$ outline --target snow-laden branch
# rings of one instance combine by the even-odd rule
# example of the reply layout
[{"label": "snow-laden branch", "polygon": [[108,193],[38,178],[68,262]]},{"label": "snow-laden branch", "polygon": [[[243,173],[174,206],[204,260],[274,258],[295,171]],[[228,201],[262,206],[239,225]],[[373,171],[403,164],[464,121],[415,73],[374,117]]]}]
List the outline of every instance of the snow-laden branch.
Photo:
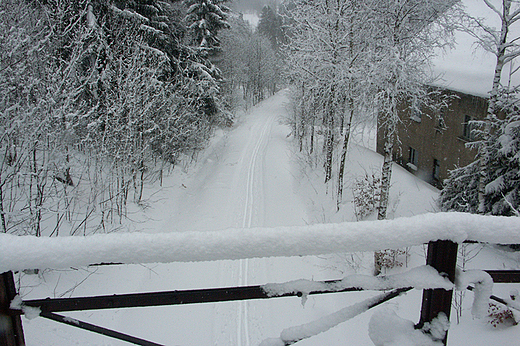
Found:
[{"label": "snow-laden branch", "polygon": [[305,280],[297,280],[284,283],[279,283],[267,284],[262,287],[269,296],[281,296],[287,294],[301,293],[304,297],[312,292],[328,291],[341,291],[347,288],[354,287],[366,290],[388,290],[400,288],[412,287],[418,289],[435,289],[442,288],[448,290],[453,289],[454,284],[450,282],[448,278],[442,276],[431,266],[426,265],[414,268],[406,272],[392,275],[378,276],[356,274],[345,277],[341,280],[328,283],[324,282]]},{"label": "snow-laden branch", "polygon": [[483,0],[487,7],[488,7],[494,12],[502,19],[503,19],[503,15],[501,11],[500,11],[488,0]]},{"label": "snow-laden branch", "polygon": [[475,286],[474,290],[475,294],[474,300],[472,308],[473,317],[480,318],[484,317],[487,313],[489,305],[489,301],[492,291],[493,281],[490,275],[484,271],[478,270],[469,270],[464,272],[458,271],[456,276],[455,283],[458,290],[465,290],[470,284],[474,284]]},{"label": "snow-laden branch", "polygon": [[512,217],[486,216],[461,213],[438,213],[391,220],[356,222],[290,227],[235,229],[201,232],[193,231],[156,234],[140,233],[122,233],[100,234],[84,237],[63,237],[51,238],[0,234],[0,272],[33,268],[63,268],[104,262],[133,263],[155,263],[227,260],[268,257],[282,257],[306,255],[318,255],[347,252],[372,251],[423,244],[433,240],[451,240],[459,243],[468,240],[503,244],[520,243],[520,218]]},{"label": "snow-laden branch", "polygon": [[373,297],[344,308],[334,313],[325,316],[317,320],[304,324],[284,329],[278,338],[274,338],[266,339],[261,342],[260,346],[286,346],[291,345],[297,342],[314,336],[327,331],[328,330],[365,312],[371,308],[380,304],[385,301],[402,293],[406,292],[406,288],[405,289],[397,290]]}]

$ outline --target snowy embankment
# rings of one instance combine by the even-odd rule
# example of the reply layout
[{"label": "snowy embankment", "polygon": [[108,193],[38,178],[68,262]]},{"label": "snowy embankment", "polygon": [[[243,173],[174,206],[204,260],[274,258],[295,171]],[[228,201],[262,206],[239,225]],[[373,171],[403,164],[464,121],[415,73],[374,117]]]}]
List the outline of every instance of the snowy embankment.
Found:
[{"label": "snowy embankment", "polygon": [[233,229],[217,231],[152,234],[143,233],[101,234],[84,237],[67,237],[49,238],[0,234],[0,271],[17,270],[40,268],[63,268],[100,263],[113,262],[129,264],[138,263],[156,263],[231,260],[251,258],[315,255],[349,252],[370,251],[424,244],[432,240],[450,240],[460,243],[466,240],[494,243],[520,243],[520,218],[485,216],[457,213],[435,213],[391,220],[356,222],[288,227]]}]

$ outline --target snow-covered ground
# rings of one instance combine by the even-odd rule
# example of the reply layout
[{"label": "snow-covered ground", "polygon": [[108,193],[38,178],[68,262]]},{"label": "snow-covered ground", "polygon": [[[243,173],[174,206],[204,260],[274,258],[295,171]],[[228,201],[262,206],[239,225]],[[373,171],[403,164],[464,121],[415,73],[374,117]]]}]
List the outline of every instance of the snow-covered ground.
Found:
[{"label": "snow-covered ground", "polygon": [[[352,193],[348,186],[356,178],[380,169],[381,157],[372,151],[373,141],[369,131],[356,138],[358,144],[352,145],[348,158],[345,197],[341,210],[336,213],[335,204],[321,182],[321,176],[296,160],[297,156],[293,151],[291,131],[285,124],[287,95],[282,91],[241,116],[233,130],[218,132],[207,149],[200,155],[197,163],[185,169],[177,169],[146,198],[145,209],[135,206],[130,215],[135,230],[151,233],[221,230],[231,228],[247,228],[306,225],[327,222],[353,221]],[[94,295],[261,284],[301,279],[314,280],[336,279],[354,273],[371,273],[372,253],[355,253],[314,257],[268,258],[184,263],[83,267],[60,270],[45,270],[38,275],[22,275],[21,292],[24,299]],[[313,321],[378,294],[368,291],[356,293],[342,293],[308,297],[304,305],[300,298],[285,298],[257,301],[81,312],[66,315],[166,345],[235,345],[240,346],[259,345],[262,340],[279,336],[284,329]],[[315,337],[302,341],[297,345],[373,345],[368,334],[370,319],[375,310],[390,309],[408,320],[418,322],[422,290],[414,290],[403,296],[392,300],[383,307],[374,309]],[[473,293],[467,293],[459,325],[454,310],[449,335],[449,345],[488,345],[493,343],[513,345],[520,339],[519,327],[494,328],[482,320],[473,319],[470,311]],[[391,192],[391,217],[411,216],[435,211],[435,201],[438,191],[395,165]],[[124,343],[40,318],[29,320],[23,318],[27,345],[120,345]],[[519,254],[473,244],[465,257],[466,268],[501,269],[519,269]],[[424,265],[424,247],[410,248],[409,267]],[[514,285],[498,284],[493,288],[496,295],[506,298]],[[408,269],[397,267],[396,272]],[[479,256],[471,259],[478,250]]]}]

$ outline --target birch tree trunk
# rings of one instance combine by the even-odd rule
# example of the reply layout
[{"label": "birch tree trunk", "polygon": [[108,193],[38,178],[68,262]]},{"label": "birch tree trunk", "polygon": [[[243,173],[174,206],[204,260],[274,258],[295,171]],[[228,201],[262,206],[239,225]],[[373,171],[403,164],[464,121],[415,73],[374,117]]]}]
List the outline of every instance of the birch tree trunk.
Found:
[{"label": "birch tree trunk", "polygon": [[502,0],[501,26],[499,40],[497,43],[496,60],[493,82],[488,105],[487,114],[485,121],[482,142],[480,143],[478,153],[480,170],[478,191],[479,213],[486,213],[485,200],[485,188],[488,181],[488,168],[490,160],[488,146],[490,145],[489,141],[491,137],[493,124],[497,118],[496,111],[497,100],[501,85],[501,79],[502,71],[506,61],[507,37],[509,31],[510,19],[511,0]]},{"label": "birch tree trunk", "polygon": [[327,132],[325,144],[326,158],[324,165],[325,171],[325,183],[327,183],[331,180],[332,176],[333,149],[334,145],[334,117],[332,107],[332,105],[330,105],[331,108],[328,113],[327,126]]},{"label": "birch tree trunk", "polygon": [[393,145],[394,136],[389,137],[391,138],[387,138],[384,149],[384,159],[381,174],[381,187],[379,199],[378,216],[378,220],[382,220],[386,219],[387,215],[388,204],[389,198],[389,194],[391,179],[393,156]]},{"label": "birch tree trunk", "polygon": [[344,134],[342,150],[338,175],[337,205],[337,210],[339,211],[341,202],[342,204],[343,188],[344,174],[347,154],[352,122],[354,113],[353,110],[354,102],[351,97],[348,102],[349,108],[349,114],[344,130],[343,128]]}]

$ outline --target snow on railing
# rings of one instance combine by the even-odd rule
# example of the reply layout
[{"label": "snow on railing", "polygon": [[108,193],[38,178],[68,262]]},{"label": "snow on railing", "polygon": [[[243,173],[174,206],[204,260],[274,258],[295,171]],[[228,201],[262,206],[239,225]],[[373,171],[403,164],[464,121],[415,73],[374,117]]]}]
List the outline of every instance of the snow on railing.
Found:
[{"label": "snow on railing", "polygon": [[307,255],[319,255],[346,252],[372,251],[390,248],[398,248],[422,244],[437,240],[451,240],[458,243],[468,240],[483,242],[509,244],[520,243],[520,218],[512,217],[484,216],[461,213],[432,213],[411,217],[380,221],[370,221],[290,227],[237,229],[199,232],[194,231],[153,234],[136,232],[126,233],[99,234],[83,237],[59,237],[53,238],[0,234],[0,273],[11,270],[54,268],[63,268],[100,263],[113,262],[129,264],[141,263],[206,261],[269,257],[283,257]]},{"label": "snow on railing", "polygon": [[[378,277],[354,275],[338,280],[323,282],[299,280],[281,284],[268,284],[260,287],[267,296],[263,298],[300,295],[304,304],[308,294],[319,292],[340,292],[355,289],[392,290],[348,307],[309,323],[284,329],[279,337],[263,340],[262,346],[286,346],[321,333],[365,311],[414,288],[424,289],[421,319],[418,324],[400,318],[394,313],[382,312],[373,315],[369,325],[370,338],[377,346],[400,339],[404,336],[423,345],[446,345],[453,286],[463,290],[469,283],[474,283],[475,299],[472,311],[476,318],[484,312],[491,294],[493,282],[489,274],[481,271],[456,272],[457,244],[467,240],[492,243],[513,244],[520,243],[520,218],[484,216],[458,213],[439,213],[392,220],[291,227],[236,229],[207,232],[174,232],[166,234],[128,233],[102,234],[84,237],[65,237],[49,238],[0,234],[0,272],[30,268],[58,268],[107,262],[132,263],[226,260],[261,257],[329,254],[341,252],[368,251],[404,247],[428,243],[427,265],[412,269],[405,273]],[[20,309],[27,314],[27,308],[39,309],[42,303],[32,305],[35,301],[16,301],[15,292],[11,290],[10,298],[11,309]],[[70,324],[68,318],[42,309],[41,316]],[[131,336],[104,329],[100,333],[125,340]],[[91,330],[89,323],[73,320],[81,328]],[[10,287],[14,288],[12,273],[3,273],[10,276]],[[110,296],[110,308],[114,307],[115,296]],[[93,298],[83,297],[84,305]],[[258,299],[250,296],[240,299]],[[172,304],[161,300],[162,305]],[[142,295],[138,293],[142,307]]]}]

